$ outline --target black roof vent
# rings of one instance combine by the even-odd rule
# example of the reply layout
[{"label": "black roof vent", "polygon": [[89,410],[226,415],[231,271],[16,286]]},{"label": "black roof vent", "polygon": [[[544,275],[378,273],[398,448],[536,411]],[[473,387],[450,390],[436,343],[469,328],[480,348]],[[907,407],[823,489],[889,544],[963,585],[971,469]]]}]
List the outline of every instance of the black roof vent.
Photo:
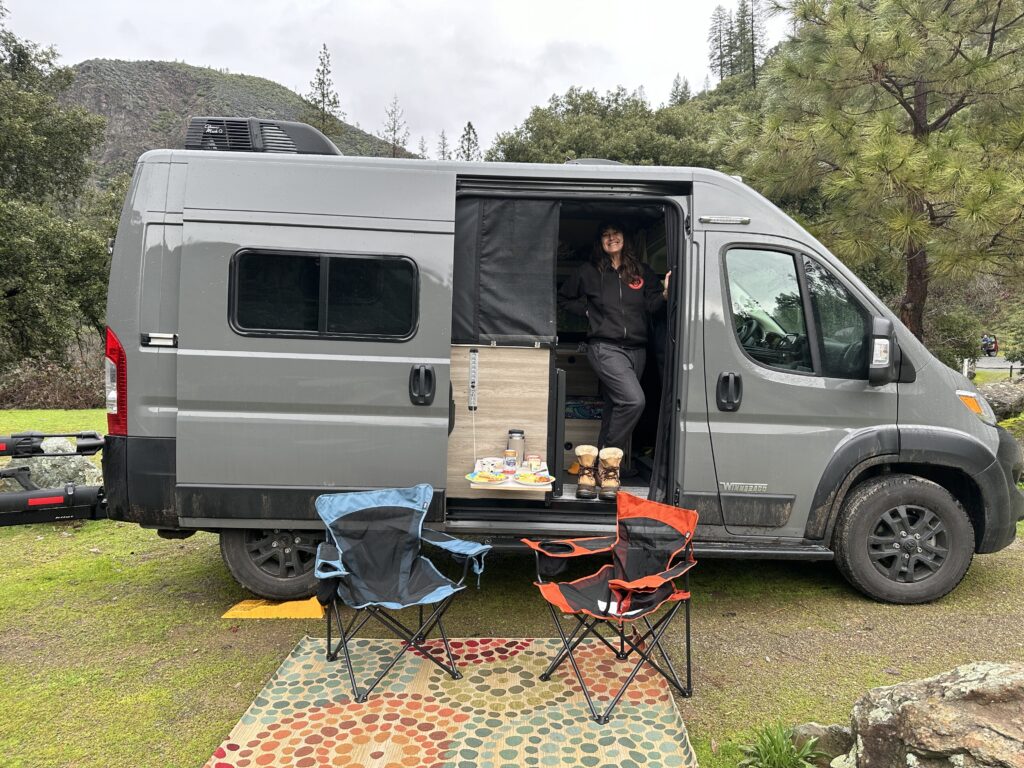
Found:
[{"label": "black roof vent", "polygon": [[340,155],[338,148],[318,130],[304,123],[253,118],[193,117],[190,121],[185,140],[185,149],[225,151],[260,152],[329,155]]}]

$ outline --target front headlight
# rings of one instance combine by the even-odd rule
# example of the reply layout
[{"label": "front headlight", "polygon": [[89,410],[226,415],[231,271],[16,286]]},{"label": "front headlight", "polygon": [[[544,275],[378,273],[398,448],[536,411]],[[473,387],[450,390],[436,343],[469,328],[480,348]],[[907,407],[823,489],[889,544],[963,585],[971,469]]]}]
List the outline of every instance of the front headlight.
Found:
[{"label": "front headlight", "polygon": [[991,407],[982,395],[977,393],[963,390],[957,390],[956,394],[965,407],[978,417],[981,421],[990,426],[996,426],[996,417]]}]

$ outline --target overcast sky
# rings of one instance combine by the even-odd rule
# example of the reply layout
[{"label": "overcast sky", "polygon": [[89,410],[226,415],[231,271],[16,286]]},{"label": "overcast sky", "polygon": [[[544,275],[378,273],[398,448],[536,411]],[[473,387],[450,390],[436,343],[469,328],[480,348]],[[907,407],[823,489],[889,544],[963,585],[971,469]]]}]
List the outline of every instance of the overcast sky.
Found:
[{"label": "overcast sky", "polygon": [[[415,151],[422,135],[432,156],[442,128],[454,146],[467,120],[473,122],[485,150],[497,132],[509,130],[523,121],[530,109],[575,85],[604,92],[621,85],[631,91],[642,85],[653,106],[666,102],[676,72],[689,80],[692,90],[699,90],[709,72],[706,36],[711,12],[718,3],[732,10],[736,0],[650,0],[646,2],[555,0],[334,0],[3,0],[9,12],[7,26],[20,37],[57,47],[65,65],[89,59],[173,60],[269,78],[303,94],[308,91],[321,43],[326,43],[332,57],[333,81],[348,121],[373,134],[381,130],[387,105],[396,93],[411,133],[409,148]],[[768,20],[769,44],[777,42],[785,32],[784,19]]]}]

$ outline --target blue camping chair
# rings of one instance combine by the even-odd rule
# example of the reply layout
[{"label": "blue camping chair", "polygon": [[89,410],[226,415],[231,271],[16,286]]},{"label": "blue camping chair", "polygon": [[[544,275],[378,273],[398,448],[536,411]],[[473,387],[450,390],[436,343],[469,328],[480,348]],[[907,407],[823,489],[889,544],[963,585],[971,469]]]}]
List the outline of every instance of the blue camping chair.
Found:
[{"label": "blue camping chair", "polygon": [[[490,546],[460,539],[422,527],[434,491],[430,485],[422,484],[409,488],[323,495],[316,500],[317,511],[327,527],[327,540],[318,547],[315,574],[319,581],[317,598],[325,608],[327,624],[326,656],[329,662],[337,659],[339,650],[344,656],[355,700],[361,704],[409,648],[414,648],[456,680],[460,678],[441,619],[457,593],[464,589],[470,566],[479,579]],[[402,648],[365,690],[359,691],[347,644],[372,616],[404,641]],[[421,540],[448,552],[462,565],[462,576],[457,582],[445,577],[420,550]],[[415,606],[419,608],[419,628],[412,629],[387,612]],[[447,665],[425,646],[426,637],[437,626],[447,655]],[[347,628],[342,623],[339,600],[356,611]],[[336,625],[340,638],[337,645],[332,645],[332,622]],[[425,619],[423,607],[435,606]]]}]

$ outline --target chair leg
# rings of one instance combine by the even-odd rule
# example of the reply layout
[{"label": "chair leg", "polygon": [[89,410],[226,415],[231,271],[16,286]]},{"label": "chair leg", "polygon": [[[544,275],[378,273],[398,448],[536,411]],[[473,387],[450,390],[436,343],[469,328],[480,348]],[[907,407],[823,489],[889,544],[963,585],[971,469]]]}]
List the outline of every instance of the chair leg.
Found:
[{"label": "chair leg", "polygon": [[[440,602],[425,620],[423,609],[419,607],[420,625],[414,630],[380,608],[372,605],[357,611],[347,629],[342,622],[340,608],[334,600],[328,607],[328,661],[336,660],[340,651],[344,657],[355,701],[359,703],[365,702],[370,694],[410,648],[414,648],[454,679],[459,679],[463,676],[458,670],[446,631],[441,619],[453,600],[454,595]],[[361,691],[356,680],[348,643],[370,618],[375,618],[402,641],[402,647],[379,674]],[[427,637],[436,624],[439,630],[448,664],[437,658],[425,644]],[[335,621],[340,639],[332,649],[331,619]]]},{"label": "chair leg", "polygon": [[[617,653],[616,649],[602,636],[597,632],[596,625],[602,620],[593,618],[588,622],[574,614],[573,618],[578,622],[577,626],[569,636],[573,651],[588,634],[592,634],[613,652]],[[538,677],[543,681],[548,681],[552,675],[565,660],[567,656],[566,649],[562,648],[546,670]],[[550,605],[552,612],[553,620],[561,627],[557,614]],[[582,628],[583,632],[577,640],[576,635]]]},{"label": "chair leg", "polygon": [[[592,718],[599,723],[603,723],[595,707],[580,670],[573,655],[573,651],[582,640],[586,633],[584,632],[578,640],[574,644],[570,645],[570,640],[563,629],[554,606],[549,604],[558,633],[563,642],[565,657],[567,657],[581,685],[588,707],[590,710]],[[558,664],[553,664],[554,668]],[[542,675],[541,679],[545,679]]]},{"label": "chair leg", "polygon": [[[588,633],[592,633],[604,640],[596,629],[577,617],[579,625],[570,636],[566,634],[558,617],[558,613],[553,605],[548,605],[564,647],[540,679],[549,679],[551,674],[567,657],[581,686],[593,720],[600,724],[607,724],[613,711],[644,665],[649,664],[685,696],[689,695],[678,679],[666,653],[661,645],[661,639],[680,606],[677,602],[664,616],[652,625],[645,619],[649,630],[636,641],[626,637],[624,627],[620,627],[619,636],[622,650],[628,643],[630,650],[626,656],[634,652],[638,654],[639,659],[603,712],[599,714],[573,653]],[[665,660],[671,675],[660,667],[652,658],[653,648],[657,648]],[[605,641],[617,657],[620,652]],[[651,649],[643,647],[649,638]],[[687,649],[689,658],[689,645]]]}]

